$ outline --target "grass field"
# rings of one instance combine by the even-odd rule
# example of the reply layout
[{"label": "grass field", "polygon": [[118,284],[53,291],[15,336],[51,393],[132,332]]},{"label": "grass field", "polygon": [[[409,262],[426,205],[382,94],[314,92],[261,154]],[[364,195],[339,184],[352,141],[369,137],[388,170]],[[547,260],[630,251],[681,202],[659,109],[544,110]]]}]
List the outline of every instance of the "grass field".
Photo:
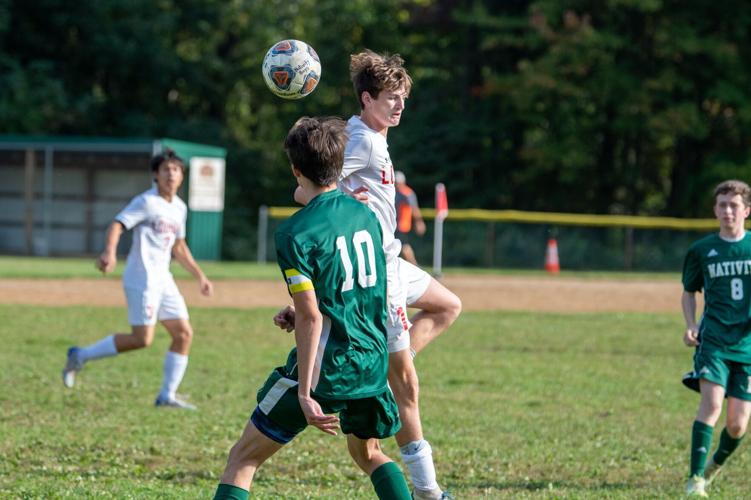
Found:
[{"label": "grass field", "polygon": [[[62,278],[98,278],[102,275],[94,266],[95,258],[57,258],[0,256],[0,278],[42,278],[49,279]],[[207,275],[213,280],[250,279],[265,280],[278,280],[280,275],[278,267],[275,262],[260,264],[252,262],[221,262],[201,261],[200,264]],[[616,272],[574,271],[563,270],[561,276],[591,279],[624,279],[628,280],[651,279],[677,280],[680,276],[676,273]],[[444,268],[443,273],[447,275],[487,275],[538,276],[545,275],[544,270],[522,270],[465,268]],[[172,271],[176,278],[187,278],[191,275],[180,266],[173,263]],[[122,275],[125,259],[121,256],[116,270],[107,276],[118,280]]]},{"label": "grass field", "polygon": [[[42,278],[46,279],[87,278],[98,278],[102,275],[95,267],[95,258],[55,258],[0,256],[0,278]],[[206,274],[213,280],[232,279],[279,279],[279,270],[275,263],[261,265],[249,262],[202,262],[201,266]],[[114,272],[107,275],[114,279],[120,279],[124,269],[125,257],[120,255],[117,267]],[[173,263],[172,271],[176,278],[187,278],[191,275],[179,265]]]},{"label": "grass field", "polygon": [[[678,313],[666,315],[624,314],[557,314],[488,312],[463,314],[453,329],[415,359],[422,382],[422,411],[426,432],[433,445],[440,481],[459,498],[679,498],[687,467],[690,428],[698,398],[679,384],[680,375],[689,368],[690,352],[679,343],[682,322]],[[0,385],[0,498],[211,498],[229,448],[242,429],[254,404],[255,392],[272,368],[282,363],[294,338],[271,327],[272,310],[195,309],[191,314],[197,337],[182,390],[200,409],[195,413],[153,408],[168,334],[160,330],[152,348],[87,365],[73,391],[62,388],[60,373],[66,348],[73,343],[88,343],[125,324],[125,308],[58,308],[0,306]],[[332,438],[310,428],[261,468],[254,485],[253,498],[373,498],[369,481],[350,463],[342,436]],[[751,489],[748,453],[741,447],[711,493],[716,498],[744,498]],[[383,442],[388,453],[397,456],[393,439]]]}]

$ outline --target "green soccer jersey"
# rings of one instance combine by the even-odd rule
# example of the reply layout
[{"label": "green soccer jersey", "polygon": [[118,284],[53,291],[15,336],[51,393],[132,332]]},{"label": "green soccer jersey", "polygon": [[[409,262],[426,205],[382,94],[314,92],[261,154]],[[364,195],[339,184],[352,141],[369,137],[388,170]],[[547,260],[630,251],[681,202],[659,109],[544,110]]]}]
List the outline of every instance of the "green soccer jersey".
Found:
[{"label": "green soccer jersey", "polygon": [[751,364],[751,233],[747,232],[740,241],[726,241],[717,234],[710,235],[692,244],[685,258],[682,278],[684,289],[689,292],[698,292],[704,290],[704,310],[699,329],[702,350],[720,351],[726,359]]},{"label": "green soccer jersey", "polygon": [[[323,319],[323,326],[313,374],[312,391],[317,396],[335,399],[352,399],[369,397],[382,393],[386,388],[388,361],[386,323],[386,273],[380,224],[373,213],[368,207],[337,190],[333,190],[319,195],[281,225],[275,233],[278,262],[286,280],[290,295],[307,290],[314,290]],[[288,377],[297,380],[296,348],[289,355],[286,367]]]}]

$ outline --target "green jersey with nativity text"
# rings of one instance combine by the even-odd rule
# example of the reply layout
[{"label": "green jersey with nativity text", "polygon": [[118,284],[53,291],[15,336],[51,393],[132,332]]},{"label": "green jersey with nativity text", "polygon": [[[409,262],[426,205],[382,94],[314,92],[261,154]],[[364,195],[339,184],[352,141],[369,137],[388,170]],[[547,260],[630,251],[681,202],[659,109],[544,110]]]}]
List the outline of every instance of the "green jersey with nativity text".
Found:
[{"label": "green jersey with nativity text", "polygon": [[699,329],[701,348],[722,352],[724,358],[743,363],[751,363],[751,233],[745,232],[741,240],[733,241],[724,239],[717,233],[697,241],[691,245],[685,258],[682,278],[684,289],[688,292],[699,292],[703,290],[705,306]]},{"label": "green jersey with nativity text", "polygon": [[[313,395],[334,399],[351,399],[372,397],[386,390],[388,361],[386,323],[386,274],[381,227],[376,217],[368,207],[337,190],[320,193],[304,207],[280,225],[275,234],[278,261],[291,295],[308,290],[314,290],[323,319],[323,327],[313,373],[312,389]],[[289,355],[285,370],[290,378],[297,379],[296,348]]]}]

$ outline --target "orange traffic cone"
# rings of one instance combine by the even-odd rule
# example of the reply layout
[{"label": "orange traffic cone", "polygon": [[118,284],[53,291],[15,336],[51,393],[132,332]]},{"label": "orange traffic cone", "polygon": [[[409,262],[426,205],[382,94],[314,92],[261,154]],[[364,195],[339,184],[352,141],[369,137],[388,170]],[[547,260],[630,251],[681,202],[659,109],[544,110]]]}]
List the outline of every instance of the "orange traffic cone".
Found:
[{"label": "orange traffic cone", "polygon": [[558,253],[557,242],[555,238],[550,238],[547,243],[546,253],[545,258],[545,270],[549,273],[556,274],[560,272],[560,269]]}]

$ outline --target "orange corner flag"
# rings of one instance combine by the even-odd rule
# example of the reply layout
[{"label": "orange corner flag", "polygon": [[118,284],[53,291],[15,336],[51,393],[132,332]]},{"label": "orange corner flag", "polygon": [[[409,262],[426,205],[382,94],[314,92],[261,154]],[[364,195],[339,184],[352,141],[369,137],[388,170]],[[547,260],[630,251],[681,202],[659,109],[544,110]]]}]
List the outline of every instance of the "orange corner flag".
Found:
[{"label": "orange corner flag", "polygon": [[549,273],[556,274],[560,272],[560,268],[558,252],[557,242],[555,238],[550,238],[547,243],[546,253],[545,258],[545,270]]},{"label": "orange corner flag", "polygon": [[448,214],[448,205],[446,189],[444,183],[437,183],[435,186],[435,201],[436,219],[443,220],[447,218]]}]

